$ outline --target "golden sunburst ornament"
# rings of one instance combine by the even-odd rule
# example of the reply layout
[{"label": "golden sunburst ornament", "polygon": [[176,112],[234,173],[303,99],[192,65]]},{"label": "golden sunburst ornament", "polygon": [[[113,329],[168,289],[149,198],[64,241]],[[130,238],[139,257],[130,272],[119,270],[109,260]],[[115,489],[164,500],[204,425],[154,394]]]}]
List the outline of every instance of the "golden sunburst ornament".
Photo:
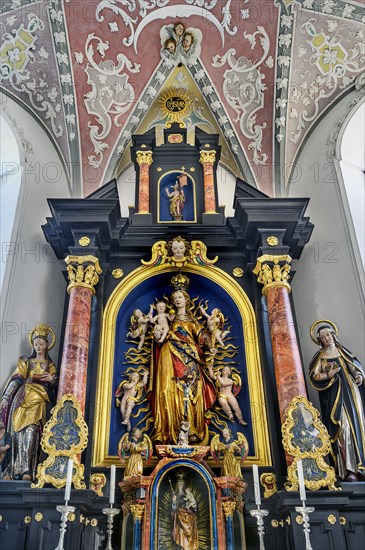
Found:
[{"label": "golden sunburst ornament", "polygon": [[166,91],[161,95],[160,102],[160,106],[166,119],[167,117],[166,125],[169,129],[173,123],[178,123],[182,129],[185,127],[185,123],[183,119],[190,115],[192,108],[192,101],[186,90],[180,89],[173,89],[173,88]]}]

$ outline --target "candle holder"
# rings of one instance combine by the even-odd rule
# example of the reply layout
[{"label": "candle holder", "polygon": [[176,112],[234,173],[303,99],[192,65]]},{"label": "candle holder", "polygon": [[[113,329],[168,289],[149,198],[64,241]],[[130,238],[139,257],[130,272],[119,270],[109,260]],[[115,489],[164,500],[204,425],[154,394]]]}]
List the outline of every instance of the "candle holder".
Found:
[{"label": "candle holder", "polygon": [[308,507],[307,508],[306,503],[303,499],[302,504],[302,506],[296,507],[295,508],[296,512],[300,513],[302,515],[303,521],[303,529],[305,540],[305,550],[313,550],[310,540],[310,531],[309,514],[315,511],[315,507]]},{"label": "candle holder", "polygon": [[107,515],[108,516],[107,523],[107,545],[105,549],[106,550],[113,550],[112,544],[111,543],[113,531],[113,526],[114,516],[118,514],[120,510],[112,507],[111,503],[109,508],[103,508],[102,510],[103,514]]},{"label": "candle holder", "polygon": [[264,541],[264,533],[265,535],[264,527],[264,523],[263,518],[269,514],[269,510],[261,509],[260,505],[257,505],[257,509],[251,510],[249,512],[251,516],[256,518],[257,526],[259,537],[259,550],[265,550]]},{"label": "candle holder", "polygon": [[73,513],[75,511],[75,507],[71,506],[68,505],[68,501],[65,501],[65,505],[61,505],[56,507],[56,510],[61,513],[61,523],[59,531],[60,531],[60,535],[58,544],[55,550],[64,550],[64,546],[63,546],[65,534],[67,529],[67,525],[68,515],[69,513]]}]

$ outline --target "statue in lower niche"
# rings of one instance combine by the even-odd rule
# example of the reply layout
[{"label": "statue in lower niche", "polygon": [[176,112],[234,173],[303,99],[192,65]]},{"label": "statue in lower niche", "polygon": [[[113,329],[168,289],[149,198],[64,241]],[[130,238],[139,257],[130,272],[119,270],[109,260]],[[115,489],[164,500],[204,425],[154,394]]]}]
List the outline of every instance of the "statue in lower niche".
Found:
[{"label": "statue in lower niche", "polygon": [[340,479],[349,482],[365,480],[365,417],[364,413],[365,401],[365,374],[363,368],[355,356],[340,343],[337,337],[337,327],[331,321],[318,321],[311,326],[311,339],[321,347],[310,361],[310,384],[319,391],[322,419],[329,433],[332,443],[332,457],[334,461],[336,472]]},{"label": "statue in lower niche", "polygon": [[[55,334],[49,326],[44,324],[37,324],[30,334],[30,342],[33,348],[32,354],[28,357],[23,356],[19,358],[17,367],[7,384],[3,393],[0,406],[1,412],[1,418],[12,438],[12,457],[11,462],[4,473],[4,477],[21,480],[34,480],[39,457],[40,441],[44,424],[45,424],[47,407],[51,408],[55,400],[56,368],[48,353],[55,343]],[[51,342],[47,339],[51,335]]]}]

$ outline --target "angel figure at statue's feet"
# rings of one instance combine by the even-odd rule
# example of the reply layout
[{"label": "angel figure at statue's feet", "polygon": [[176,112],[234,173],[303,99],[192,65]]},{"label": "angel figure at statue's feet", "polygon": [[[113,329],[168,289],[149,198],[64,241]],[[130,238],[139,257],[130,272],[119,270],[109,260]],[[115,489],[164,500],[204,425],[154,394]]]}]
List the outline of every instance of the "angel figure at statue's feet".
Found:
[{"label": "angel figure at statue's feet", "polygon": [[232,422],[234,419],[233,412],[241,425],[248,425],[244,420],[237,400],[232,390],[233,390],[235,384],[233,379],[231,377],[231,368],[227,366],[223,367],[221,376],[219,373],[215,374],[211,365],[209,365],[208,369],[210,377],[217,382],[218,390],[218,401],[226,415],[227,415]]}]

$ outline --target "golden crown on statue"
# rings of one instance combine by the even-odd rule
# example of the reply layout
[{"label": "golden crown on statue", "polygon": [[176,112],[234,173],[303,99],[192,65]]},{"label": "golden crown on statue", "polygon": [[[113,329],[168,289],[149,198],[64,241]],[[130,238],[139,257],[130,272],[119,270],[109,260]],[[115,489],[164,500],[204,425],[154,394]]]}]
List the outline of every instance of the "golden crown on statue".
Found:
[{"label": "golden crown on statue", "polygon": [[[55,344],[56,337],[54,332],[52,328],[48,324],[42,323],[37,323],[34,328],[29,334],[29,341],[32,346],[33,342],[36,338],[42,338],[48,342],[48,350],[52,349]],[[51,335],[51,341],[48,340],[48,335]]]},{"label": "golden crown on statue", "polygon": [[179,290],[183,290],[187,291],[188,288],[190,283],[190,279],[185,275],[181,273],[180,273],[171,278],[171,285],[175,291]]}]

